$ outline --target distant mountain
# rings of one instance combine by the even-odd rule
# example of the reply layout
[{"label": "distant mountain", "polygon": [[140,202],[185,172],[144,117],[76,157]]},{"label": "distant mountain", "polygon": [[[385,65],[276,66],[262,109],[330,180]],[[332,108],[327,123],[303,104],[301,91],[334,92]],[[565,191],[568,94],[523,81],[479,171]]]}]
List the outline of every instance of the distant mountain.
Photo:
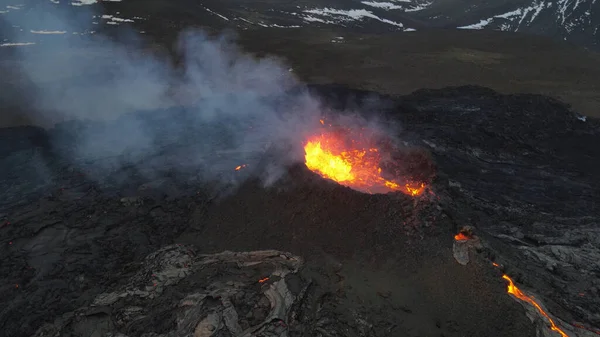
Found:
[{"label": "distant mountain", "polygon": [[[207,25],[213,27],[222,25],[245,29],[261,27],[282,28],[295,28],[309,26],[349,29],[370,33],[386,31],[411,31],[432,28],[469,29],[486,29],[537,34],[568,41],[593,49],[600,48],[598,29],[600,25],[600,1],[594,0],[306,0],[299,2],[230,0],[203,0],[199,1],[183,0],[161,3],[161,16],[156,18],[156,7],[148,6],[143,0],[40,0],[48,6],[65,6],[76,9],[103,5],[108,13],[101,17],[89,18],[94,25],[111,26],[146,20],[153,21],[168,18],[175,25],[186,23]],[[8,0],[8,4],[0,7],[0,22],[7,18],[13,21],[26,12],[31,3],[23,4],[16,0]],[[14,27],[35,35],[63,32],[55,27],[46,27],[49,22],[34,22],[37,27],[23,27],[19,24]],[[0,33],[0,47],[36,41],[17,41]],[[29,40],[37,40],[34,35]]]},{"label": "distant mountain", "polygon": [[599,48],[598,29],[600,25],[600,1],[594,0],[368,0],[364,1],[360,0],[309,0],[293,6],[279,2],[268,2],[267,8],[260,8],[246,1],[220,0],[212,0],[203,2],[210,8],[221,8],[232,14],[243,15],[240,9],[251,13],[250,18],[240,19],[243,25],[253,25],[277,27],[292,27],[308,25],[319,26],[338,26],[369,31],[386,30],[412,31],[418,29],[434,28],[487,29],[529,33],[548,36],[576,43],[591,48]]},{"label": "distant mountain", "polygon": [[570,41],[590,47],[598,47],[599,38],[598,31],[600,24],[600,1],[594,0],[554,0],[550,1],[538,0],[485,0],[481,1],[469,0],[436,0],[421,11],[414,12],[415,17],[432,25],[444,27],[454,27],[466,29],[491,29],[504,31],[521,32],[545,35]]}]

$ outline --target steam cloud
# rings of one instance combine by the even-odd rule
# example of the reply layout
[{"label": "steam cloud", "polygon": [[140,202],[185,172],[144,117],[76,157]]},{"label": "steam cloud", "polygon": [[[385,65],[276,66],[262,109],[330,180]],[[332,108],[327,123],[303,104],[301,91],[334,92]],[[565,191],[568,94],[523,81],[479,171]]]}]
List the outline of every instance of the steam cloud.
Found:
[{"label": "steam cloud", "polygon": [[[15,25],[43,23],[44,27],[67,32],[51,41],[17,49],[24,72],[36,88],[32,98],[36,113],[30,116],[36,123],[51,127],[60,122],[72,120],[91,120],[95,122],[58,124],[60,128],[68,124],[68,133],[55,132],[55,145],[74,165],[84,167],[95,178],[103,177],[123,167],[133,167],[145,177],[157,176],[160,170],[190,170],[209,180],[229,180],[237,165],[246,164],[248,172],[259,176],[267,184],[277,181],[288,164],[302,160],[301,144],[307,133],[319,127],[319,116],[323,110],[318,100],[310,95],[278,60],[271,58],[258,59],[239,50],[229,36],[211,37],[200,31],[187,31],[180,35],[176,48],[183,59],[182,66],[175,66],[169,58],[143,51],[143,44],[139,36],[130,31],[120,43],[99,35],[70,35],[73,33],[93,30],[91,12],[74,15],[41,8],[29,10]],[[269,157],[267,152],[275,147],[279,149],[278,155]]]}]

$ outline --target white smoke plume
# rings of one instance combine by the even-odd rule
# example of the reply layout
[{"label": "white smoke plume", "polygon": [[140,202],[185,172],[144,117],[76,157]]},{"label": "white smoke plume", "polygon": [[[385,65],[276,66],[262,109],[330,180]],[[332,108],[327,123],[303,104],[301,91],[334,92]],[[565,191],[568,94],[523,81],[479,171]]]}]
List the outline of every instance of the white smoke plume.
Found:
[{"label": "white smoke plume", "polygon": [[[142,175],[152,177],[165,170],[195,171],[206,180],[230,179],[237,166],[246,165],[243,170],[259,176],[266,184],[278,180],[288,164],[302,160],[302,142],[308,133],[318,128],[322,107],[319,101],[308,93],[281,62],[273,58],[257,58],[241,51],[230,36],[211,37],[201,31],[187,31],[180,34],[177,47],[183,61],[181,66],[175,66],[171,59],[145,50],[140,37],[130,31],[116,42],[99,34],[70,34],[74,32],[88,32],[94,29],[91,18],[95,13],[81,11],[79,15],[57,11],[59,7],[30,9],[10,24],[24,26],[28,23],[42,23],[53,30],[68,33],[34,45],[17,49],[22,69],[34,86],[30,101],[34,108],[30,118],[50,128],[59,123],[53,131],[56,147],[76,165],[85,166],[96,179],[124,167],[134,167]],[[94,122],[64,124],[59,122],[89,120]],[[279,150],[277,157],[267,155],[274,147]]]}]

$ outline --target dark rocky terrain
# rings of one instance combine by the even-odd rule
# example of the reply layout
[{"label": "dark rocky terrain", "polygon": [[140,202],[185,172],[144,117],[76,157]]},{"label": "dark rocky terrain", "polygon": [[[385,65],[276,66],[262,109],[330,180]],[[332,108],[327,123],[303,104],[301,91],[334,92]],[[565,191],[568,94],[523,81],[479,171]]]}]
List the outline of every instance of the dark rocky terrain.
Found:
[{"label": "dark rocky terrain", "polygon": [[[34,127],[2,128],[2,183],[1,273],[2,277],[0,323],[5,336],[30,336],[39,328],[36,336],[143,336],[170,336],[184,334],[228,336],[253,326],[247,333],[298,336],[404,336],[533,336],[535,332],[519,303],[506,294],[506,285],[494,261],[524,290],[534,294],[569,336],[587,336],[600,327],[598,281],[600,178],[597,171],[598,147],[600,124],[596,119],[580,117],[556,100],[534,95],[504,95],[479,87],[459,87],[439,90],[422,90],[397,99],[381,97],[381,109],[369,111],[401,122],[400,138],[412,145],[429,151],[435,164],[437,178],[430,183],[432,193],[416,199],[402,194],[366,195],[319,178],[299,164],[291,166],[285,178],[268,189],[250,178],[233,193],[220,194],[196,176],[168,172],[149,180],[132,167],[111,171],[100,180],[90,173],[101,162],[71,163],[63,154],[70,152],[62,139],[94,124],[65,123],[47,131]],[[464,267],[452,259],[453,235],[464,225],[474,226],[483,246]],[[312,89],[333,108],[344,110],[349,103],[364,107],[366,94],[339,86],[322,86]],[[151,114],[167,140],[171,137],[165,123],[186,123],[168,111]],[[235,255],[210,255],[228,250],[251,251],[269,248],[292,252],[302,259],[272,251]],[[194,143],[194,127],[170,149],[184,149]],[[550,335],[546,324],[533,316],[539,333]],[[240,261],[256,261],[258,265],[243,267]],[[227,315],[232,305],[236,315]]]}]

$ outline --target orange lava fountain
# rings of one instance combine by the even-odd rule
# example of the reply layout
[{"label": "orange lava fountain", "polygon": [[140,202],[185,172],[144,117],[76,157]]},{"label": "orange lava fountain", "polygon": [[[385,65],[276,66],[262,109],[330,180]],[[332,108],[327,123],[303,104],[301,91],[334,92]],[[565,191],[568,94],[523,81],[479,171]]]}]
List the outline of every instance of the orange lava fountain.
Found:
[{"label": "orange lava fountain", "polygon": [[367,193],[383,193],[399,191],[412,196],[421,195],[425,189],[425,183],[411,181],[402,183],[382,178],[381,157],[379,149],[373,145],[369,139],[365,139],[362,133],[358,134],[356,138],[346,137],[334,132],[327,132],[310,138],[304,145],[306,167],[324,177],[332,180],[342,185]]},{"label": "orange lava fountain", "polygon": [[528,303],[535,307],[539,311],[541,315],[548,319],[550,325],[550,329],[558,333],[562,337],[569,337],[565,332],[561,330],[549,316],[533,298],[533,297],[527,295],[523,293],[520,289],[516,287],[513,281],[510,277],[505,274],[501,277],[508,281],[507,292],[511,294],[519,299]]}]

